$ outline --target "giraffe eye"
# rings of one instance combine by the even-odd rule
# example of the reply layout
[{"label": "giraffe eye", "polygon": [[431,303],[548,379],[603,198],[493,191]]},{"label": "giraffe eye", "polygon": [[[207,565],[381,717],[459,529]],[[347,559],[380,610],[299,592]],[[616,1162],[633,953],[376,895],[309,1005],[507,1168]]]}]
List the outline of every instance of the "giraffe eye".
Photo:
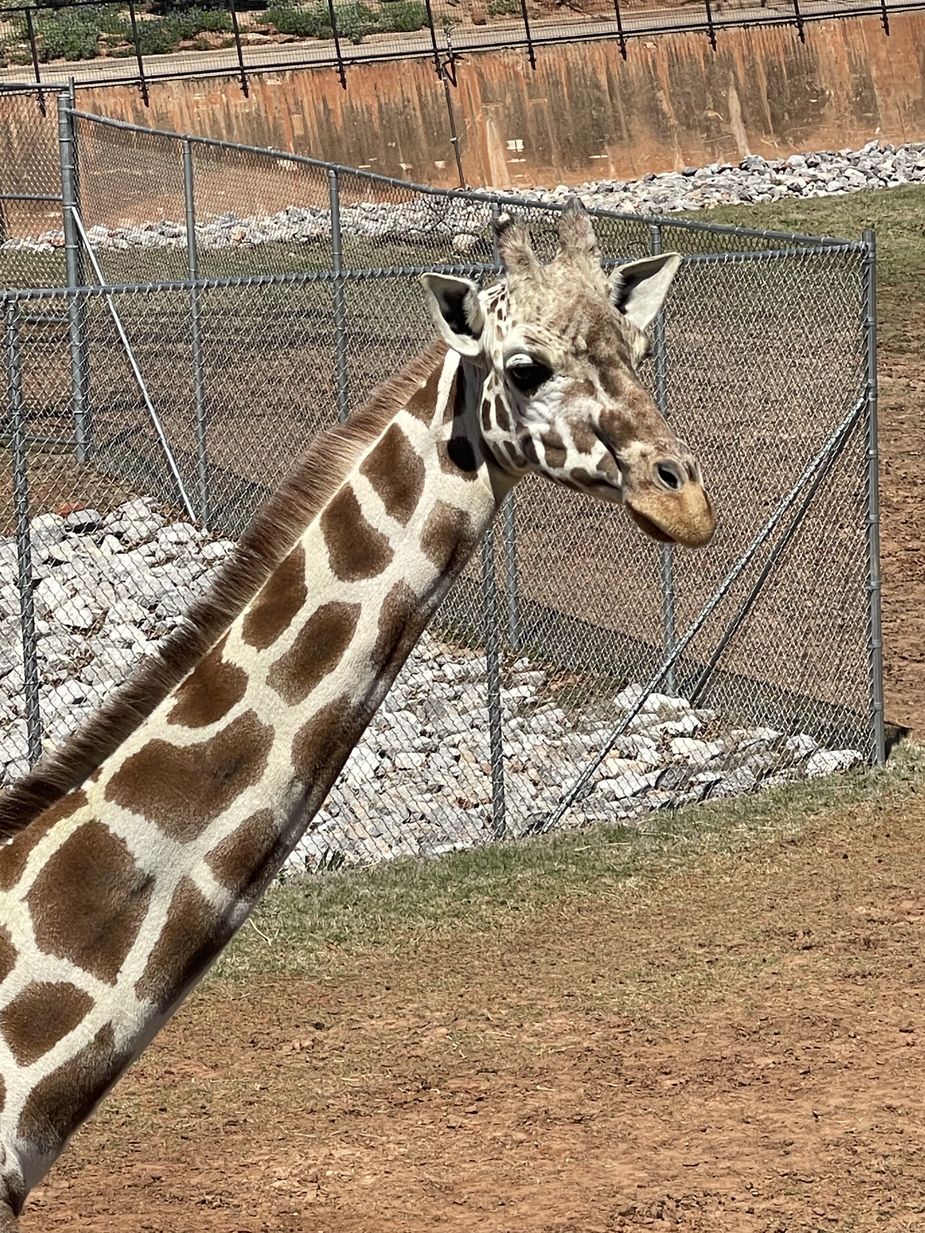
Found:
[{"label": "giraffe eye", "polygon": [[526,394],[532,394],[546,381],[552,376],[552,370],[546,365],[539,362],[528,356],[517,356],[508,364],[507,374],[513,386],[520,392]]}]

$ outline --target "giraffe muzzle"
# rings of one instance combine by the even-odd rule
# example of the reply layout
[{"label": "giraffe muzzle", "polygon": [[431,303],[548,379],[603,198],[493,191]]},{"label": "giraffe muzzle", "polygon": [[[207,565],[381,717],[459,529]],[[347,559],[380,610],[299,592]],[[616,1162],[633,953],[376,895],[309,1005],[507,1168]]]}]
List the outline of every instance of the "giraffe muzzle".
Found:
[{"label": "giraffe muzzle", "polygon": [[654,462],[651,475],[638,485],[628,486],[625,496],[625,505],[631,518],[647,536],[659,542],[691,548],[704,547],[712,538],[717,524],[710,500],[699,477],[699,468],[686,467],[676,459],[666,458]]}]

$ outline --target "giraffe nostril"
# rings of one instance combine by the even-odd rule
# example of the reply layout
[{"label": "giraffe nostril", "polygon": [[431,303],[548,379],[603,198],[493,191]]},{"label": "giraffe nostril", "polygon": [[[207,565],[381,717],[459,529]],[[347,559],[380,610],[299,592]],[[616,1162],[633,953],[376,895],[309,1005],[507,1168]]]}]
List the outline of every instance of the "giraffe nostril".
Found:
[{"label": "giraffe nostril", "polygon": [[676,463],[664,461],[657,464],[655,468],[656,475],[659,481],[663,486],[671,491],[679,491],[684,483],[684,476]]}]

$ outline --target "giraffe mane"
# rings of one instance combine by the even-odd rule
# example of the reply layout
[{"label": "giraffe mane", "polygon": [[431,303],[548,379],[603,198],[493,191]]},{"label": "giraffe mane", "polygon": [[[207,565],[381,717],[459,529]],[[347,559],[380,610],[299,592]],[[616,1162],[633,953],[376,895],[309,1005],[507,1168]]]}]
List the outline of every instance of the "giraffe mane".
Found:
[{"label": "giraffe mane", "polygon": [[253,518],[227,562],[219,570],[207,591],[192,604],[181,623],[169,634],[159,647],[59,748],[41,759],[24,777],[0,793],[0,837],[9,838],[26,828],[38,815],[81,784],[127,739],[199,662],[288,553],[304,530],[344,482],[363,449],[372,444],[447,352],[445,344],[433,342],[398,373],[375,389],[367,403],[343,423],[316,436],[279,486]]}]

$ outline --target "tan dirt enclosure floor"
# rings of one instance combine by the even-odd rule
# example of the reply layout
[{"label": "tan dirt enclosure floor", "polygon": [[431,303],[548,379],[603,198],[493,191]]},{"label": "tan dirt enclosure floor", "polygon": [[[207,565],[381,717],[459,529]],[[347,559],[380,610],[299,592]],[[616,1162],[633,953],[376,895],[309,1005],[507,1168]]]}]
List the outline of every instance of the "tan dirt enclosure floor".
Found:
[{"label": "tan dirt enclosure floor", "polygon": [[579,836],[528,846],[526,875],[513,859],[498,876],[479,879],[476,854],[459,857],[461,921],[447,908],[441,923],[401,924],[400,905],[383,906],[381,872],[354,881],[356,904],[380,923],[361,936],[296,945],[282,934],[281,899],[327,891],[277,892],[221,968],[190,1001],[75,1141],[26,1211],[24,1233],[80,1229],[85,1233],[604,1233],[649,1229],[713,1233],[913,1233],[925,1228],[925,1096],[921,1079],[925,1021],[925,847],[922,843],[924,769],[906,754],[884,782],[862,777],[749,803],[712,808],[716,829],[685,830],[676,818],[671,839]]}]

